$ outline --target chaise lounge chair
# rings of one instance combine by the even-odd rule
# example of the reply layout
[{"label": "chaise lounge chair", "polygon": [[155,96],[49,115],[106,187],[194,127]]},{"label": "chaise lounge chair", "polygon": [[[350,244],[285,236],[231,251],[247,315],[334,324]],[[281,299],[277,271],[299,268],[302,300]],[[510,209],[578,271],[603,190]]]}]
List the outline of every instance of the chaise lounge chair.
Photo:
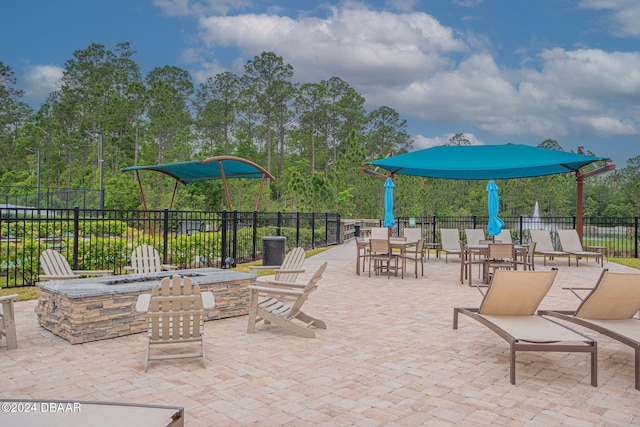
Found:
[{"label": "chaise lounge chair", "polygon": [[635,352],[635,388],[640,391],[640,319],[633,317],[640,309],[640,274],[613,273],[604,270],[596,285],[583,300],[577,310],[539,310],[538,314],[562,319],[596,331],[633,348]]},{"label": "chaise lounge chair", "polygon": [[3,335],[6,340],[7,349],[15,349],[18,347],[15,320],[14,300],[18,297],[18,294],[12,294],[8,295],[0,296],[0,339]]},{"label": "chaise lounge chair", "polygon": [[581,244],[580,239],[575,229],[569,229],[565,230],[559,230],[557,231],[561,247],[563,251],[575,256],[576,260],[576,266],[579,266],[579,258],[583,257],[587,258],[592,257],[596,259],[596,262],[600,261],[601,267],[603,267],[603,254],[599,252],[586,251]]},{"label": "chaise lounge chair", "polygon": [[[311,292],[317,289],[317,284],[328,265],[325,261],[306,284],[299,284],[295,290],[291,284],[289,284],[290,289],[255,285],[248,285],[251,293],[247,333],[255,333],[255,324],[263,320],[265,324],[272,323],[306,338],[315,338],[315,332],[308,328],[312,327],[326,329],[326,323],[310,316],[301,311],[303,305]],[[298,297],[289,305],[281,300],[282,296]]]},{"label": "chaise lounge chair", "polygon": [[441,246],[439,250],[445,252],[445,263],[449,262],[448,261],[448,254],[456,254],[460,257],[462,256],[463,252],[460,245],[460,235],[458,229],[440,229],[441,241]]},{"label": "chaise lounge chair", "polygon": [[543,255],[543,264],[546,266],[547,259],[553,259],[556,257],[568,257],[568,264],[570,267],[570,256],[567,252],[555,250],[550,234],[549,230],[530,230],[531,241],[536,243],[535,254]]},{"label": "chaise lounge chair", "polygon": [[458,329],[458,313],[467,315],[483,324],[510,344],[510,382],[515,385],[516,373],[515,369],[516,352],[524,351],[586,352],[591,354],[591,385],[597,386],[597,343],[588,337],[558,323],[535,314],[537,307],[551,287],[558,271],[521,271],[497,270],[479,308],[454,308],[453,317],[453,329]]},{"label": "chaise lounge chair", "polygon": [[39,276],[39,280],[43,281],[54,280],[59,280],[76,279],[85,276],[106,276],[113,275],[113,270],[72,270],[67,260],[58,252],[52,249],[46,249],[40,256],[40,263],[45,274]]}]

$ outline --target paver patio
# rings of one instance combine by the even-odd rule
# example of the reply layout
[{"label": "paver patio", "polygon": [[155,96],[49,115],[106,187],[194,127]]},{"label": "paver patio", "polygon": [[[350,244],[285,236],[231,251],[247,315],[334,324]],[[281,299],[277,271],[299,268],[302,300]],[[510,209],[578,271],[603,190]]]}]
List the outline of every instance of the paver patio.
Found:
[{"label": "paver patio", "polygon": [[[16,302],[16,318],[19,348],[13,351],[0,346],[1,399],[57,399],[143,403],[184,406],[186,426],[288,425],[292,426],[541,425],[640,425],[640,393],[634,387],[633,350],[604,336],[576,327],[598,341],[599,387],[590,386],[588,356],[584,354],[554,353],[518,353],[516,386],[509,384],[508,344],[480,324],[462,315],[459,330],[452,330],[452,307],[478,305],[482,299],[478,290],[460,284],[458,259],[427,259],[424,277],[386,278],[355,275],[356,249],[353,241],[306,259],[307,273],[312,273],[323,261],[330,261],[324,278],[305,305],[305,311],[327,321],[327,330],[318,330],[316,339],[304,339],[271,325],[259,325],[255,334],[246,334],[247,316],[207,322],[205,328],[207,368],[203,369],[197,359],[151,362],[148,373],[144,372],[145,333],[74,346],[38,326],[34,309],[37,301]],[[595,261],[568,268],[563,258],[548,264],[560,268],[556,283],[539,308],[570,309],[578,306],[577,298],[561,287],[571,285],[592,286],[602,270]],[[638,271],[612,263],[604,264],[612,271]],[[536,268],[543,270],[541,259]]]}]

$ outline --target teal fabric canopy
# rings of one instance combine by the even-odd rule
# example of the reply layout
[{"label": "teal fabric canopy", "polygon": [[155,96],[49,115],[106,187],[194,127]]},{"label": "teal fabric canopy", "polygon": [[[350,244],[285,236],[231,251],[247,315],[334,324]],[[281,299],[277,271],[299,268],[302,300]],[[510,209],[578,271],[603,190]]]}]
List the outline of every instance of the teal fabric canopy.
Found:
[{"label": "teal fabric canopy", "polygon": [[226,180],[230,178],[262,178],[256,204],[256,211],[259,206],[264,178],[275,179],[269,172],[260,166],[246,159],[232,156],[215,156],[207,159],[146,166],[136,166],[121,168],[122,172],[133,171],[138,181],[142,200],[146,210],[146,203],[138,171],[146,170],[158,172],[168,175],[176,180],[169,210],[172,207],[178,183],[185,185],[202,181],[217,179],[222,179],[228,210],[233,210]]},{"label": "teal fabric canopy", "polygon": [[582,167],[599,160],[611,161],[609,158],[590,156],[523,145],[511,144],[504,145],[456,146],[439,146],[368,162],[364,165],[376,166],[387,170],[393,174],[398,174],[438,178],[475,180],[521,178],[575,172]]},{"label": "teal fabric canopy", "polygon": [[266,176],[273,180],[275,180],[271,174],[258,165],[246,159],[230,156],[219,156],[200,160],[143,166],[133,166],[120,169],[123,171],[132,171],[149,170],[163,173],[172,177],[181,183],[186,184],[215,179],[234,178],[260,178]]}]

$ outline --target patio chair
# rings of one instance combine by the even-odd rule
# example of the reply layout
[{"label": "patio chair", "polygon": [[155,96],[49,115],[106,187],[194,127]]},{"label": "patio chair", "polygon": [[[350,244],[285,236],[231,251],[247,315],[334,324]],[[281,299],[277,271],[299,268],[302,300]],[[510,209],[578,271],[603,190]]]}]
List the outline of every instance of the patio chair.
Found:
[{"label": "patio chair", "polygon": [[43,281],[54,280],[59,280],[76,279],[85,276],[106,276],[113,275],[113,270],[72,270],[67,260],[58,252],[52,249],[47,249],[39,256],[40,264],[45,274],[39,276],[39,280]]},{"label": "patio chair", "polygon": [[286,254],[281,265],[279,266],[264,266],[258,265],[249,267],[250,273],[255,274],[260,270],[273,270],[275,274],[274,282],[296,282],[299,273],[304,273],[305,270],[302,267],[306,254],[304,248],[300,247],[294,248]]},{"label": "patio chair", "polygon": [[[317,285],[329,263],[324,262],[306,284],[300,284],[291,289],[286,289],[256,285],[249,285],[250,295],[250,306],[248,320],[247,333],[255,333],[255,324],[263,320],[265,324],[272,323],[303,337],[310,338],[315,338],[315,332],[310,327],[326,329],[326,323],[300,311],[311,293],[317,289]],[[281,299],[283,295],[297,298],[290,304],[285,303]]]},{"label": "patio chair", "polygon": [[599,252],[593,252],[584,250],[579,237],[575,229],[557,230],[561,246],[563,251],[575,256],[576,262],[576,266],[579,266],[579,258],[583,257],[587,258],[591,257],[595,258],[596,262],[600,261],[601,267],[603,267],[603,254]]},{"label": "patio chair", "polygon": [[403,264],[401,266],[399,262],[401,255],[393,252],[388,239],[377,239],[371,238],[369,241],[369,278],[371,275],[371,270],[372,266],[376,274],[380,274],[384,268],[387,273],[387,278],[391,277],[389,272],[394,271],[396,277],[398,270],[402,270],[402,279],[404,276]]},{"label": "patio chair", "polygon": [[[361,237],[355,237],[357,252],[356,272],[359,276],[362,270],[363,273],[365,270],[366,261],[369,256],[369,248],[370,244],[369,244],[368,240]],[[362,268],[359,267],[362,265]]]},{"label": "patio chair", "polygon": [[157,273],[163,271],[177,270],[176,266],[161,263],[158,251],[153,247],[149,245],[139,245],[133,252],[131,258],[131,266],[124,267],[126,271],[131,274],[138,274]]},{"label": "patio chair", "polygon": [[499,234],[495,236],[495,241],[499,241],[498,240],[502,243],[513,243],[510,229],[505,229],[503,228]]},{"label": "patio chair", "polygon": [[373,239],[389,239],[390,235],[390,231],[388,227],[371,227],[371,231],[370,238]]},{"label": "patio chair", "polygon": [[[538,314],[568,321],[600,333],[620,342],[634,349],[635,355],[635,389],[640,391],[640,319],[634,317],[640,308],[640,274],[614,273],[604,270],[595,286],[583,300],[576,310],[539,310]],[[569,288],[573,290],[586,288]]]},{"label": "patio chair", "polygon": [[466,243],[470,245],[479,245],[481,240],[486,240],[484,230],[480,229],[465,229],[464,232],[465,230]]},{"label": "patio chair", "polygon": [[530,230],[531,241],[536,243],[535,251],[534,254],[539,254],[543,256],[543,264],[546,266],[547,259],[553,259],[556,257],[568,257],[568,264],[570,267],[570,256],[567,252],[555,250],[550,234],[549,230]]},{"label": "patio chair", "polygon": [[460,240],[459,242],[459,246],[462,253],[461,259],[460,280],[461,284],[463,284],[465,279],[469,278],[469,286],[474,286],[472,282],[472,265],[478,265],[479,270],[481,265],[483,265],[485,261],[483,257],[476,256],[481,254],[480,253],[469,250],[465,248],[465,244]]},{"label": "patio chair", "polygon": [[0,296],[0,338],[4,336],[6,340],[7,349],[9,350],[18,348],[15,321],[14,301],[18,296],[18,294],[9,294],[11,295]]},{"label": "patio chair", "polygon": [[488,243],[488,251],[484,260],[484,266],[485,282],[488,283],[492,274],[498,269],[517,269],[517,265],[515,258],[514,245],[507,243]]},{"label": "patio chair", "polygon": [[448,253],[456,254],[460,257],[462,256],[463,252],[460,245],[460,237],[458,229],[440,229],[441,241],[441,246],[438,250],[445,252],[445,263],[449,262],[448,261]]},{"label": "patio chair", "polygon": [[413,260],[415,265],[415,277],[418,278],[418,264],[420,264],[421,270],[421,276],[424,276],[425,249],[425,240],[420,239],[415,246],[412,246],[405,249],[405,259]]},{"label": "patio chair", "polygon": [[486,292],[479,308],[454,308],[453,317],[453,329],[458,329],[458,314],[464,314],[478,321],[510,344],[510,382],[515,385],[516,377],[516,352],[523,351],[585,352],[591,354],[591,386],[597,386],[597,343],[589,337],[551,320],[535,314],[536,309],[551,287],[558,271],[554,269],[550,271],[519,271],[497,270]]},{"label": "patio chair", "polygon": [[419,228],[405,228],[403,232],[405,238],[409,241],[417,241],[422,239],[422,230]]},{"label": "patio chair", "polygon": [[[149,361],[182,358],[201,358],[202,367],[205,368],[205,349],[203,336],[206,311],[214,308],[214,297],[212,292],[201,292],[198,284],[194,284],[190,278],[176,275],[172,277],[165,277],[159,285],[155,285],[151,293],[139,295],[136,307],[137,312],[146,313],[148,325],[148,339],[145,362],[145,373],[147,370]],[[158,345],[193,343],[200,343],[200,350],[195,352],[151,354],[151,345]]]},{"label": "patio chair", "polygon": [[516,264],[522,265],[524,270],[528,270],[530,271],[535,270],[535,252],[536,242],[530,242],[529,245],[520,247],[520,249],[516,251]]}]

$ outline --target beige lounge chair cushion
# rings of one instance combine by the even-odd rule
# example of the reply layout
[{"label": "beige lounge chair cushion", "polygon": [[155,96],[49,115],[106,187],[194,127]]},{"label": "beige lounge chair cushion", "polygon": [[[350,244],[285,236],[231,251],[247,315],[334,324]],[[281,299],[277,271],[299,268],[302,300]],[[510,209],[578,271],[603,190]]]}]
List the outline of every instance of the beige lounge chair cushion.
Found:
[{"label": "beige lounge chair cushion", "polygon": [[520,271],[514,272],[503,270],[497,270],[486,293],[478,312],[482,315],[503,316],[530,316],[534,314],[540,303],[551,287],[556,276],[558,270],[544,271]]},{"label": "beige lounge chair cushion", "polygon": [[575,315],[578,317],[586,319],[599,319],[614,320],[631,319],[640,309],[640,275],[636,274],[614,273],[606,271],[602,276],[599,282],[578,308]]},{"label": "beige lounge chair cushion", "polygon": [[581,342],[585,340],[583,336],[563,326],[536,315],[532,316],[502,316],[484,315],[482,316],[519,341],[535,343],[570,342]]}]

